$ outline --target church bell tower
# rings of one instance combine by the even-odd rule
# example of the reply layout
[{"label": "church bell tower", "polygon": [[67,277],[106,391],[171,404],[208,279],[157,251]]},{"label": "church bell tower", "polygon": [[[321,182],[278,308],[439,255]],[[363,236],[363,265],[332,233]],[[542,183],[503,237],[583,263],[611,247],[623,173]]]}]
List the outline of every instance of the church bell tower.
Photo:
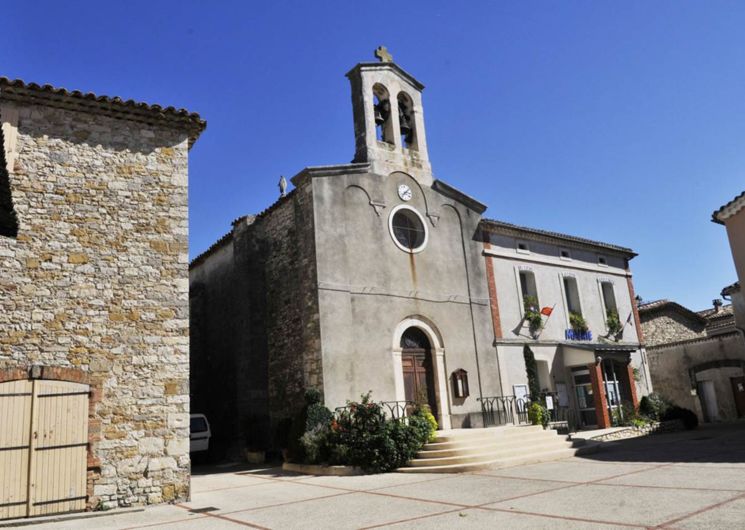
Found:
[{"label": "church bell tower", "polygon": [[427,149],[421,93],[425,86],[397,65],[384,46],[380,46],[374,53],[380,62],[360,63],[346,74],[351,82],[356,150],[353,162],[369,162],[373,172],[386,175],[398,170],[409,173],[422,184],[431,185],[433,180]]}]

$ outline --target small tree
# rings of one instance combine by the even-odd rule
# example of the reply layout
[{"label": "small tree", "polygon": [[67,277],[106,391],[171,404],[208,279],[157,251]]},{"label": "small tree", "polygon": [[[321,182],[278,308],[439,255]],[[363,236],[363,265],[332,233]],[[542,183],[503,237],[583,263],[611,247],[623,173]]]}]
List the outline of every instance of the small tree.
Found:
[{"label": "small tree", "polygon": [[534,354],[526,344],[524,347],[524,357],[529,390],[532,400],[536,400],[539,398],[541,390],[538,378],[538,372],[537,365]]}]

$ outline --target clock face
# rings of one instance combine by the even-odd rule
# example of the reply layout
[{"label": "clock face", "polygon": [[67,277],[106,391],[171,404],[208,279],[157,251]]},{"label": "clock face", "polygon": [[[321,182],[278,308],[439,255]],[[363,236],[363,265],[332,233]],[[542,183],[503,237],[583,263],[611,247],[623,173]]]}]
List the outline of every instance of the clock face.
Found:
[{"label": "clock face", "polygon": [[410,201],[413,196],[412,191],[408,185],[403,184],[398,187],[398,194],[401,199],[405,201]]}]

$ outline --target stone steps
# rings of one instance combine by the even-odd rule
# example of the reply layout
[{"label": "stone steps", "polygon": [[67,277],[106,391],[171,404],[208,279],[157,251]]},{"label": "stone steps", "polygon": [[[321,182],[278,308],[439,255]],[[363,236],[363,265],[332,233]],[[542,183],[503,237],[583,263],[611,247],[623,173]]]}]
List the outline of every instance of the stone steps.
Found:
[{"label": "stone steps", "polygon": [[545,430],[540,426],[508,426],[488,429],[468,429],[443,431],[434,442],[427,443],[412,461],[396,471],[409,473],[416,472],[462,472],[486,468],[497,468],[556,460],[596,450],[596,445],[573,442],[551,430]]}]

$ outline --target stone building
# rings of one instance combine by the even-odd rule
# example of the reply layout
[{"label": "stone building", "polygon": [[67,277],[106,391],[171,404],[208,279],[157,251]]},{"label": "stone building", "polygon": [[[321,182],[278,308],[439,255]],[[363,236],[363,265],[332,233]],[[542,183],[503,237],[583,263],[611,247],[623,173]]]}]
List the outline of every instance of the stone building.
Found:
[{"label": "stone building", "polygon": [[[381,52],[381,62],[359,64],[346,74],[351,83],[356,155],[350,164],[305,168],[291,179],[295,187],[261,214],[236,218],[230,231],[190,264],[192,410],[207,413],[212,420],[214,441],[225,451],[252,444],[271,446],[279,425],[300,407],[305,388],[321,389],[326,405],[332,409],[371,390],[373,399],[393,405],[413,400],[428,402],[442,428],[482,426],[487,418],[482,407],[491,398],[510,396],[526,380],[523,352],[513,346],[536,340],[501,330],[498,320],[513,327],[522,317],[517,273],[502,274],[526,260],[513,244],[506,224],[481,219],[486,206],[433,175],[429,160],[422,100],[423,85]],[[629,249],[530,229],[514,229],[536,245],[531,259],[557,282],[557,273],[580,278],[586,313],[593,329],[604,330],[598,279],[611,278],[617,311],[625,318],[634,311],[628,261],[634,254]],[[563,310],[557,307],[545,340],[537,344],[538,355],[552,366],[549,371],[570,395],[575,391],[567,371],[573,364],[547,353],[575,347],[574,358],[588,371],[592,364],[598,394],[605,395],[604,374],[597,369],[600,353],[618,363],[618,384],[630,401],[637,392],[628,366],[632,357],[644,374],[635,317],[631,317],[621,339],[595,340],[565,336]],[[562,304],[558,288],[551,287],[555,300],[541,293],[542,303]],[[568,262],[558,258],[559,247],[575,254]],[[500,244],[509,246],[510,257],[500,259]],[[551,378],[543,380],[548,391],[557,390]],[[601,417],[609,410],[600,404]],[[598,264],[598,255],[609,263]]]},{"label": "stone building", "polygon": [[0,119],[2,123],[0,178],[0,426],[0,518],[154,503],[189,497],[189,396],[187,164],[189,150],[206,125],[198,115],[174,109],[0,78]]},{"label": "stone building", "polygon": [[641,305],[639,309],[654,390],[679,405],[690,409],[697,413],[701,421],[717,421],[734,419],[745,415],[745,341],[736,327],[732,305],[722,305],[721,300],[714,300],[713,308],[698,312],[694,312],[672,301],[660,300]]}]

